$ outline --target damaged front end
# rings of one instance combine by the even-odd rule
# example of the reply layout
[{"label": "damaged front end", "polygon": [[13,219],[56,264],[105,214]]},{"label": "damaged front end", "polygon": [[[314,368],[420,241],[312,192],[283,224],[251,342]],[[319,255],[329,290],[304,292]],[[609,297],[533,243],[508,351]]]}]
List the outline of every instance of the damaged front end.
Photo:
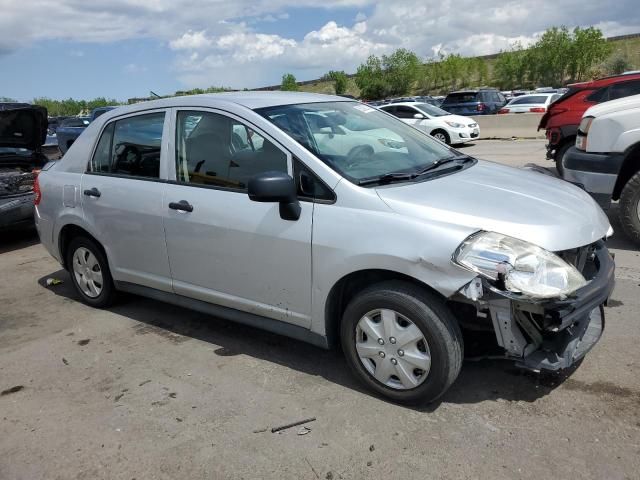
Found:
[{"label": "damaged front end", "polygon": [[[458,317],[463,328],[474,330],[493,330],[498,346],[504,349],[505,358],[514,360],[519,366],[533,370],[560,370],[570,366],[582,358],[600,340],[604,327],[604,306],[614,287],[614,261],[602,240],[586,246],[552,254],[566,264],[565,270],[577,271],[584,280],[577,289],[567,294],[563,293],[554,296],[549,288],[541,290],[540,296],[515,291],[514,284],[499,273],[494,277],[484,269],[487,265],[478,260],[480,274],[450,299],[453,311]],[[558,284],[558,271],[544,274],[551,277],[550,283]],[[492,260],[496,263],[498,272],[502,271],[501,260],[492,252]]]}]

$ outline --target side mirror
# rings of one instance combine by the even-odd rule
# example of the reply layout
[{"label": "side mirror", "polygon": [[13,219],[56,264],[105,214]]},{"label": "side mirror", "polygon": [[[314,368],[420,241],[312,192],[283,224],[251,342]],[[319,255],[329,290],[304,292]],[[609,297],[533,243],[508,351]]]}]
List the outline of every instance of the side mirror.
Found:
[{"label": "side mirror", "polygon": [[248,183],[248,193],[250,200],[258,202],[279,203],[280,215],[282,219],[289,220],[298,220],[301,212],[301,207],[296,195],[296,185],[294,179],[286,173],[275,171],[269,171],[252,176]]},{"label": "side mirror", "polygon": [[413,116],[414,119],[419,119],[417,120],[425,119],[425,115],[421,113],[415,113]]}]

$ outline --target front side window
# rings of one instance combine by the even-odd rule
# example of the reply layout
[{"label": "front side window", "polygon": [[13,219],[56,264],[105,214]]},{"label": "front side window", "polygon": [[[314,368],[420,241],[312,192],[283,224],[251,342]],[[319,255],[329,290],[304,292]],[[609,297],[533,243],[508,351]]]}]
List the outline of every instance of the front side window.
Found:
[{"label": "front side window", "polygon": [[406,119],[413,119],[415,114],[420,112],[411,107],[399,105],[396,108],[394,115],[399,118]]},{"label": "front side window", "polygon": [[246,125],[232,118],[215,113],[199,111],[179,111],[177,117],[176,146],[176,174],[178,182],[199,185],[205,185],[237,189],[245,191],[250,178],[256,174],[268,171],[276,171],[288,173],[287,155],[271,142]]},{"label": "front side window", "polygon": [[457,155],[454,151],[434,140],[429,136],[406,124],[375,109],[357,102],[324,102],[318,103],[288,105],[258,109],[258,112],[343,176],[356,183],[386,174],[402,172],[408,173],[419,172],[439,160],[452,158]]},{"label": "front side window", "polygon": [[108,124],[103,131],[89,166],[89,172],[144,178],[158,179],[160,175],[160,162],[162,134],[165,112],[128,117]]}]

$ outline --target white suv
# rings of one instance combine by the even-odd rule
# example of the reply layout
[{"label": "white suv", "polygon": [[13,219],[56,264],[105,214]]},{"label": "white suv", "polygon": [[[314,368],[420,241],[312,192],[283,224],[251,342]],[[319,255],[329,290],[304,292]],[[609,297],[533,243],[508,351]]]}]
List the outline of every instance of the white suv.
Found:
[{"label": "white suv", "polygon": [[[558,179],[470,158],[378,109],[340,97],[297,93],[251,92],[171,98],[119,108],[97,118],[77,139],[61,161],[46,165],[35,184],[36,222],[43,245],[68,271],[82,301],[101,309],[112,302],[117,291],[128,291],[263,328],[326,348],[340,343],[350,368],[370,389],[401,403],[429,402],[441,395],[459,375],[464,352],[463,330],[493,332],[506,357],[531,370],[565,368],[582,358],[599,339],[604,325],[603,306],[613,287],[614,263],[603,242],[610,229],[608,219],[586,192]],[[548,208],[551,197],[558,208]]]},{"label": "white suv", "polygon": [[577,133],[576,144],[563,157],[563,178],[580,185],[595,198],[605,211],[610,207],[612,200],[620,200],[620,219],[624,230],[636,243],[640,244],[640,94],[603,103],[589,108],[584,114]]}]

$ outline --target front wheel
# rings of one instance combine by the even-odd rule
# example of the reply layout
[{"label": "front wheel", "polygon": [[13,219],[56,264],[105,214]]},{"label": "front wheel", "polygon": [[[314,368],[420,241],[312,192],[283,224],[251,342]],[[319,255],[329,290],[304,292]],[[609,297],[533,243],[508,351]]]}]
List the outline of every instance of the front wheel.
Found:
[{"label": "front wheel", "polygon": [[562,144],[555,150],[554,157],[555,162],[557,171],[559,176],[562,177],[564,169],[562,162],[564,156],[567,151],[574,143],[570,141],[566,141]]},{"label": "front wheel", "polygon": [[628,236],[636,243],[640,245],[640,171],[629,179],[622,191],[620,198],[620,218],[623,229]]},{"label": "front wheel", "polygon": [[430,134],[436,139],[448,145],[450,144],[450,139],[448,134],[444,131],[440,130],[435,131]]},{"label": "front wheel", "polygon": [[341,342],[349,367],[362,382],[376,392],[396,402],[406,404],[424,404],[434,401],[446,391],[458,376],[463,359],[463,345],[462,336],[457,322],[442,300],[435,295],[409,283],[397,281],[390,281],[371,286],[356,296],[345,309],[341,326]]}]

